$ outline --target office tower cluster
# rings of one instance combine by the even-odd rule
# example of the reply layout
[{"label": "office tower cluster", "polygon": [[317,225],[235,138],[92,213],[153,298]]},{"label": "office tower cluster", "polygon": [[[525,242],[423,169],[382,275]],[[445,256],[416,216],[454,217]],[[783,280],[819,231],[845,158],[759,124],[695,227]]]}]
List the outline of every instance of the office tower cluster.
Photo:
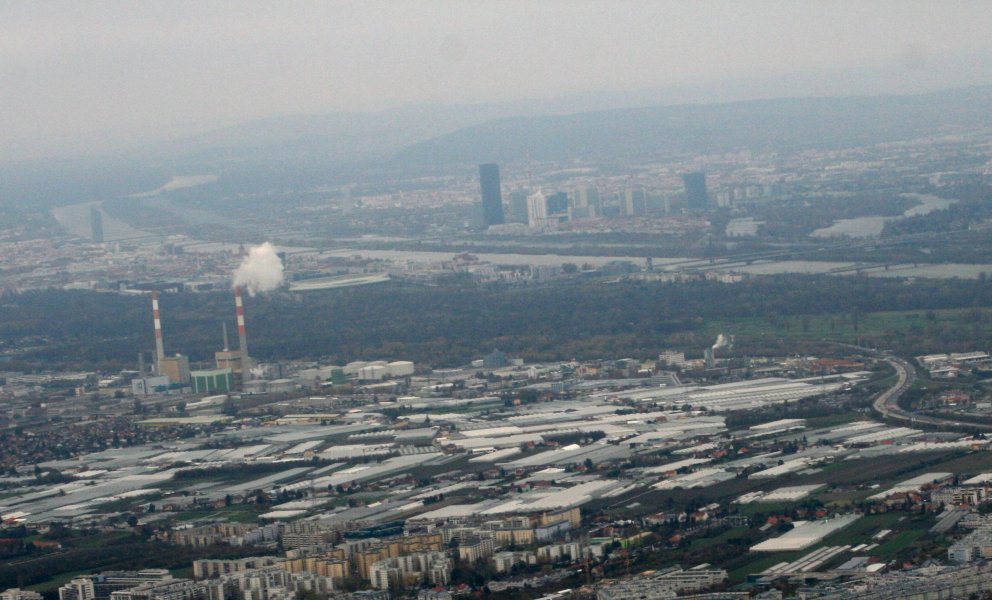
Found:
[{"label": "office tower cluster", "polygon": [[706,175],[700,171],[681,174],[682,189],[657,190],[640,185],[626,185],[606,191],[595,185],[572,186],[568,191],[549,191],[528,183],[526,187],[508,190],[508,206],[504,209],[499,166],[493,163],[479,164],[479,179],[481,194],[479,209],[479,223],[484,229],[509,223],[520,224],[539,229],[555,229],[559,224],[575,220],[603,217],[635,217],[668,214],[678,210],[698,211],[729,205],[731,201],[718,194],[715,198],[708,192]]}]

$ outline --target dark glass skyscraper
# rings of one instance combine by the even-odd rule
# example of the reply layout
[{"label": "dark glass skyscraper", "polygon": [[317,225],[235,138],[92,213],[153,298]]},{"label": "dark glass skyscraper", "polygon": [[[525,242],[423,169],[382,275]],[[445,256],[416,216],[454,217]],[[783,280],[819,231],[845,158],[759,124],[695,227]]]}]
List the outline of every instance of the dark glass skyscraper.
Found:
[{"label": "dark glass skyscraper", "polygon": [[101,211],[95,207],[91,207],[90,213],[91,237],[92,241],[96,243],[104,243],[104,233],[102,215]]},{"label": "dark glass skyscraper", "polygon": [[700,172],[695,172],[682,175],[685,188],[686,201],[689,209],[704,209],[708,207],[710,202],[706,186],[705,174]]},{"label": "dark glass skyscraper", "polygon": [[567,193],[563,192],[557,192],[546,196],[547,210],[548,214],[567,214],[569,205]]},{"label": "dark glass skyscraper", "polygon": [[480,183],[482,196],[482,210],[483,222],[487,227],[505,223],[501,196],[499,168],[496,164],[489,163],[480,165],[479,170]]}]

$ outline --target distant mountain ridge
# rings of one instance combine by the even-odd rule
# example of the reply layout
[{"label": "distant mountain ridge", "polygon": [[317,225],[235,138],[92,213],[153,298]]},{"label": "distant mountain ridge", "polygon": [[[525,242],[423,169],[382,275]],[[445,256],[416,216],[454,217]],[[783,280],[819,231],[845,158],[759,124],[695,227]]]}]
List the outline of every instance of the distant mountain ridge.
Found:
[{"label": "distant mountain ridge", "polygon": [[157,145],[147,150],[149,154],[183,154],[213,160],[223,156],[229,159],[265,158],[282,160],[295,157],[320,157],[325,160],[342,161],[384,157],[407,145],[501,116],[498,110],[488,107],[459,106],[453,107],[409,106],[396,109],[373,112],[347,112],[316,115],[279,116],[256,120]]},{"label": "distant mountain ridge", "polygon": [[306,189],[350,183],[376,183],[390,178],[445,174],[468,175],[480,162],[518,162],[528,156],[535,161],[569,161],[638,162],[658,158],[749,149],[753,151],[795,151],[810,148],[828,149],[896,141],[942,133],[992,129],[992,85],[907,95],[770,99],[714,104],[681,104],[565,113],[568,107],[584,105],[574,100],[468,106],[414,106],[373,113],[343,113],[263,119],[180,140],[152,145],[123,154],[95,158],[38,160],[18,165],[0,165],[0,205],[45,209],[52,206],[125,196],[158,188],[176,175],[217,174],[218,180],[188,193],[219,196],[271,190]]},{"label": "distant mountain ridge", "polygon": [[831,148],[872,144],[940,133],[992,127],[992,85],[916,95],[758,100],[721,104],[664,106],[600,111],[560,116],[497,119],[411,145],[393,156],[394,162],[423,166],[518,160],[527,153],[535,160],[564,161],[575,159],[628,160],[677,153],[699,154],[747,149],[755,151]]}]

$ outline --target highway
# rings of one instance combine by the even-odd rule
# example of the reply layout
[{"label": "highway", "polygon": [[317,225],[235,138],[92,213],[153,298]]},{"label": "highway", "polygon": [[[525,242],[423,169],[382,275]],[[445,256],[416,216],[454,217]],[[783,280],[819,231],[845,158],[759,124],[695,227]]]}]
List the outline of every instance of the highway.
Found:
[{"label": "highway", "polygon": [[915,368],[904,360],[894,356],[887,356],[883,359],[895,368],[897,376],[897,381],[892,387],[880,393],[873,403],[873,409],[884,417],[904,421],[913,421],[915,416],[898,406],[898,398],[916,381]]},{"label": "highway", "polygon": [[898,405],[898,401],[902,394],[913,385],[916,379],[916,372],[914,367],[903,359],[890,355],[881,357],[895,368],[897,375],[897,381],[892,387],[880,393],[873,403],[874,410],[885,418],[906,423],[912,426],[928,425],[936,427],[952,429],[964,428],[971,431],[979,430],[992,431],[992,425],[959,421],[931,416],[914,414],[903,409]]}]

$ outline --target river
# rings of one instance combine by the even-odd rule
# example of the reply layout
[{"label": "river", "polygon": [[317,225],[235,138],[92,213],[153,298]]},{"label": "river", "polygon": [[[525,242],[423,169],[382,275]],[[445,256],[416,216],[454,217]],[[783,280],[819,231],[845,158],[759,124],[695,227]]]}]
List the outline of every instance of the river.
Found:
[{"label": "river", "polygon": [[937,210],[945,210],[958,200],[947,199],[927,194],[903,194],[903,196],[916,198],[920,203],[897,216],[868,216],[850,219],[844,219],[836,220],[831,226],[815,230],[810,235],[817,238],[828,238],[845,236],[853,238],[867,238],[881,235],[885,224],[890,221],[928,214]]},{"label": "river", "polygon": [[[855,263],[838,261],[770,260],[745,264],[735,261],[711,261],[684,257],[653,257],[654,268],[659,271],[688,269],[729,270],[757,275],[786,274],[855,273]],[[523,266],[559,266],[564,263],[601,267],[614,261],[628,261],[639,266],[645,265],[645,258],[636,256],[575,255],[564,253],[544,254],[497,253],[472,252],[481,261],[500,265]],[[887,277],[960,278],[977,279],[983,272],[992,276],[992,264],[946,264],[894,265],[887,269],[880,265],[857,265],[866,275]],[[452,260],[457,252],[393,250],[344,247],[324,251],[305,247],[279,246],[279,250],[291,254],[315,254],[328,257],[359,256],[393,261],[399,264],[410,263],[438,263]],[[89,210],[100,203],[85,203],[56,209],[52,212],[64,227],[81,237],[89,238]],[[107,241],[124,240],[142,240],[148,243],[159,243],[163,237],[134,227],[104,212],[104,230]],[[206,253],[237,250],[238,244],[177,238],[173,240],[189,252]],[[956,201],[918,194],[921,204],[906,211],[901,218],[923,214],[946,208]],[[868,217],[844,221],[852,222],[886,217]]]}]

